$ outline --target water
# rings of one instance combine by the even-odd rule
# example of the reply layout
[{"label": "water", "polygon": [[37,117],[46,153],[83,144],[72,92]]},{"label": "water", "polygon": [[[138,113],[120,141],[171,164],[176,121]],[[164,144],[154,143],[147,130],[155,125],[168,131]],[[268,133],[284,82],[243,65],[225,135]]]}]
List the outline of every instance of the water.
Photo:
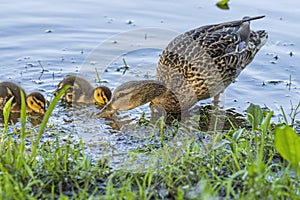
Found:
[{"label": "water", "polygon": [[[106,85],[113,89],[124,81],[151,78],[155,77],[155,65],[164,46],[176,35],[199,26],[242,18],[244,16],[266,15],[266,18],[252,22],[251,27],[256,30],[264,29],[268,32],[269,38],[266,44],[257,55],[254,60],[241,74],[234,83],[229,86],[222,95],[220,105],[226,108],[235,108],[237,112],[243,113],[250,103],[266,106],[275,112],[277,118],[281,114],[280,105],[289,113],[292,105],[297,105],[300,98],[300,72],[298,68],[300,51],[298,34],[300,30],[299,18],[300,3],[292,0],[271,2],[255,0],[251,1],[230,1],[230,10],[222,10],[216,7],[214,1],[184,1],[178,0],[170,2],[164,1],[98,1],[94,0],[84,1],[80,0],[66,1],[27,1],[13,0],[8,2],[2,2],[0,9],[0,50],[1,60],[0,67],[1,81],[14,81],[20,83],[27,92],[40,91],[50,100],[53,98],[52,93],[60,80],[66,75],[78,73],[87,78],[93,85],[97,85],[95,71],[96,67],[101,76],[102,84]],[[93,107],[70,110],[57,105],[51,120],[58,127],[69,129],[75,128],[75,132],[88,143],[96,143],[99,152],[107,152],[112,156],[114,152],[121,153],[139,146],[143,146],[143,142],[136,142],[130,131],[115,131],[108,122],[102,119],[91,119],[80,114],[98,111]],[[120,113],[127,116],[131,119],[139,119],[143,110],[149,116],[149,106],[143,106],[132,111]],[[123,76],[123,57],[131,68]],[[145,132],[151,134],[151,130],[143,129],[138,133]],[[68,119],[74,115],[75,120],[71,124]],[[211,102],[207,100],[199,103],[199,105]],[[97,151],[93,148],[92,153]]]}]

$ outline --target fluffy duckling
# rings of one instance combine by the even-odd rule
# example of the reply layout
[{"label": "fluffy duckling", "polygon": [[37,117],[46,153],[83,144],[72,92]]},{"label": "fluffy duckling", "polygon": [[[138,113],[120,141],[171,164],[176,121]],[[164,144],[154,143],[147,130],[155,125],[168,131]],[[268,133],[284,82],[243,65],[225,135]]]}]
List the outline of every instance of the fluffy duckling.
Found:
[{"label": "fluffy duckling", "polygon": [[177,114],[192,107],[197,101],[213,97],[215,97],[215,101],[218,101],[218,96],[227,86],[231,84],[244,68],[253,60],[255,55],[265,43],[268,36],[264,30],[254,31],[250,29],[250,21],[262,18],[265,16],[260,16],[256,17],[245,17],[241,20],[234,21],[217,24],[208,25],[188,31],[178,36],[171,41],[164,50],[158,62],[156,80],[131,81],[123,84],[116,88],[111,100],[95,117],[109,117],[119,110],[128,110],[144,104],[150,102],[152,107],[156,105],[166,113]]},{"label": "fluffy duckling", "polygon": [[10,82],[1,82],[0,85],[0,109],[2,110],[4,106],[11,97],[15,97],[14,98],[11,105],[11,112],[20,112],[21,108],[21,96],[20,91],[24,94],[26,102],[26,112],[29,113],[35,112],[38,113],[43,114],[45,113],[45,109],[46,101],[44,97],[41,93],[37,92],[33,92],[27,95],[26,94],[24,90],[18,85],[14,83]]},{"label": "fluffy duckling", "polygon": [[80,77],[73,75],[67,75],[58,85],[56,91],[54,92],[54,96],[55,95],[62,89],[67,85],[70,85],[70,87],[62,97],[62,100],[68,103],[94,104],[96,104],[100,106],[103,106],[107,104],[111,98],[112,94],[110,89],[108,87],[104,86],[99,86],[95,88],[93,88],[91,84],[86,80]]}]

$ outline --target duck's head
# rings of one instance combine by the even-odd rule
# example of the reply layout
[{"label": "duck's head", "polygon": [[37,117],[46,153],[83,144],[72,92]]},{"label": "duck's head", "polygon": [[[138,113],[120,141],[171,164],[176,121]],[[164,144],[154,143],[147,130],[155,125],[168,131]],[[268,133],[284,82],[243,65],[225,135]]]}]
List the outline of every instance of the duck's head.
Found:
[{"label": "duck's head", "polygon": [[95,104],[96,104],[100,106],[103,106],[107,104],[110,100],[112,95],[111,91],[108,87],[104,86],[99,86],[94,89],[94,95],[93,93]]},{"label": "duck's head", "polygon": [[41,93],[37,92],[34,92],[27,95],[26,99],[26,103],[29,110],[37,113],[44,114],[45,112],[46,101],[44,97]]},{"label": "duck's head", "polygon": [[161,83],[157,81],[153,80],[144,80],[142,81],[131,81],[124,83],[115,89],[115,90],[109,103],[98,113],[97,113],[95,117],[110,118],[115,112],[120,111],[129,110],[134,108],[145,104],[151,101],[156,97],[161,95],[166,92],[166,87]]}]

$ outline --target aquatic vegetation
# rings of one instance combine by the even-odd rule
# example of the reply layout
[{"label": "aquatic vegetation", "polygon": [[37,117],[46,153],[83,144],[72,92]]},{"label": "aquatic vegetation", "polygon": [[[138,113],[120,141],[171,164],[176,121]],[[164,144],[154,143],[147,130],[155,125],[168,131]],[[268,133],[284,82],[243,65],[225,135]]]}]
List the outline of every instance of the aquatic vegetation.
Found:
[{"label": "aquatic vegetation", "polygon": [[228,10],[229,8],[229,4],[228,6],[229,0],[221,0],[217,2],[216,5],[218,7],[221,9]]}]

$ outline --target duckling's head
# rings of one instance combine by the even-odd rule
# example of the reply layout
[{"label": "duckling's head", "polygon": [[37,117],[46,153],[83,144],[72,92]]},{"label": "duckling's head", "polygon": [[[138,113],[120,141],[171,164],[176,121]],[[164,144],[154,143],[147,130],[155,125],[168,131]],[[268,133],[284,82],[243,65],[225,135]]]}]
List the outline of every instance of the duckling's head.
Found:
[{"label": "duckling's head", "polygon": [[41,93],[37,92],[34,92],[27,95],[26,99],[26,103],[29,110],[35,112],[42,114],[46,113],[45,112],[45,109],[46,101],[44,97]]},{"label": "duckling's head", "polygon": [[110,101],[95,117],[110,118],[115,112],[120,111],[129,110],[134,108],[145,104],[151,101],[156,97],[161,95],[166,92],[166,87],[158,81],[152,80],[145,80],[141,81],[131,81],[124,83],[115,89],[115,90]]},{"label": "duckling's head", "polygon": [[67,85],[68,85],[72,86],[64,93],[62,97],[63,101],[70,103],[73,101],[73,87],[76,77],[72,75],[67,75],[63,80],[58,83],[60,84],[58,84],[56,89],[53,93],[54,97],[55,96]]},{"label": "duckling's head", "polygon": [[111,91],[108,87],[104,86],[99,86],[94,89],[94,100],[97,105],[103,106],[107,104],[110,100],[112,95]]}]

